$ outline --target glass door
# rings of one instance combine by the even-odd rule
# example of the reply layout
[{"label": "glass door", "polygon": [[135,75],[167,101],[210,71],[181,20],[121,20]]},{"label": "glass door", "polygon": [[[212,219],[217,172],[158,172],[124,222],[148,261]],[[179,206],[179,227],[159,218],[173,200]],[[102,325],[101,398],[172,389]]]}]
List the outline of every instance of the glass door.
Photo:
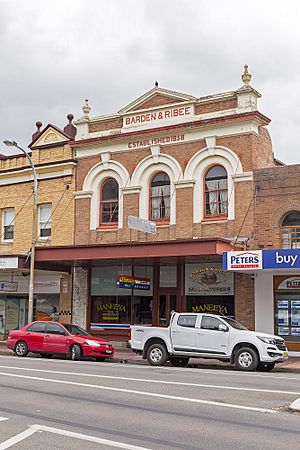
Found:
[{"label": "glass door", "polygon": [[174,294],[161,294],[163,295],[159,295],[159,303],[158,307],[159,317],[159,326],[167,327],[169,324],[171,311],[176,309],[176,295]]}]

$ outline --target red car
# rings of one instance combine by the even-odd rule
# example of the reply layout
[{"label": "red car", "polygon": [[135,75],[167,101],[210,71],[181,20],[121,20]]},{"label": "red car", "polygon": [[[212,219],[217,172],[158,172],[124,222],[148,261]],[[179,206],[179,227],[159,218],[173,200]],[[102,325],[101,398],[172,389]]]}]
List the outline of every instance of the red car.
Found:
[{"label": "red car", "polygon": [[72,360],[77,360],[84,356],[97,358],[95,360],[101,362],[108,358],[112,358],[114,354],[114,348],[111,343],[103,339],[94,337],[77,325],[57,322],[36,321],[27,325],[20,330],[14,330],[10,331],[7,342],[7,347],[15,352],[16,356],[25,357],[29,352],[40,353],[42,357],[49,358],[54,354],[64,354]]}]

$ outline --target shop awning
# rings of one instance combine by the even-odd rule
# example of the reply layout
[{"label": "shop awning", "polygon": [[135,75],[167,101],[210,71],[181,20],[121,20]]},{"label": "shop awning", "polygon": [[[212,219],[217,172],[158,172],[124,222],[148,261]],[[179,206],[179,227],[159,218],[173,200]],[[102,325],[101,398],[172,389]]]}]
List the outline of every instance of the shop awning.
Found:
[{"label": "shop awning", "polygon": [[35,259],[37,263],[46,263],[54,262],[58,263],[85,262],[99,260],[152,258],[173,257],[199,256],[204,255],[222,255],[224,252],[232,250],[232,243],[226,239],[218,238],[198,238],[200,239],[186,240],[145,242],[133,243],[106,244],[86,246],[79,246],[37,247]]}]

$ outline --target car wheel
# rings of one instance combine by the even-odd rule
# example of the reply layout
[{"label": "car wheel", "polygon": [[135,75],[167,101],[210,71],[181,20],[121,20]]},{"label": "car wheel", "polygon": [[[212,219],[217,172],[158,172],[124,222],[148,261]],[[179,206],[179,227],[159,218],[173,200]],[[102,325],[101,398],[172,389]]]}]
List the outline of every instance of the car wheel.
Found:
[{"label": "car wheel", "polygon": [[169,360],[172,366],[177,367],[186,367],[188,365],[189,359],[188,357],[170,357]]},{"label": "car wheel", "polygon": [[153,344],[148,348],[146,357],[149,363],[154,366],[160,366],[164,365],[168,358],[168,353],[166,348],[163,344],[157,343],[158,344]]},{"label": "car wheel", "polygon": [[69,352],[69,356],[72,361],[76,361],[80,359],[81,353],[81,349],[79,345],[75,344],[70,348]]},{"label": "car wheel", "polygon": [[15,346],[15,350],[14,348],[15,354],[19,357],[25,357],[28,353],[28,347],[25,341],[18,341]]},{"label": "car wheel", "polygon": [[42,358],[51,358],[52,356],[52,354],[48,353],[42,353],[40,354]]},{"label": "car wheel", "polygon": [[270,372],[275,367],[275,363],[259,363],[257,367],[257,371],[264,372]]},{"label": "car wheel", "polygon": [[245,347],[238,349],[235,355],[235,367],[237,370],[246,371],[253,371],[257,368],[259,361],[257,352],[253,349],[249,347]]},{"label": "car wheel", "polygon": [[96,361],[99,362],[104,362],[106,358],[104,357],[96,357]]}]

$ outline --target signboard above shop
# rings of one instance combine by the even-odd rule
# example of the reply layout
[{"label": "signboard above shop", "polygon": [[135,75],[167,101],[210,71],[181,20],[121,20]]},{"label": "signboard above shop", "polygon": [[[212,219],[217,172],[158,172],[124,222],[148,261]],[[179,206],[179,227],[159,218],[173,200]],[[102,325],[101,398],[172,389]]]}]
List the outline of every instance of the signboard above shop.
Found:
[{"label": "signboard above shop", "polygon": [[14,269],[18,268],[18,257],[1,257],[0,260],[0,269]]},{"label": "signboard above shop", "polygon": [[235,252],[235,251],[223,253],[223,269],[225,270],[240,271],[238,270],[247,271],[253,271],[263,269],[300,269],[300,249],[282,249],[278,250],[252,250]]},{"label": "signboard above shop", "polygon": [[185,294],[188,296],[199,296],[234,295],[234,278],[233,274],[225,272],[222,268],[221,264],[213,263],[210,264],[201,263],[197,264],[185,264]]}]

